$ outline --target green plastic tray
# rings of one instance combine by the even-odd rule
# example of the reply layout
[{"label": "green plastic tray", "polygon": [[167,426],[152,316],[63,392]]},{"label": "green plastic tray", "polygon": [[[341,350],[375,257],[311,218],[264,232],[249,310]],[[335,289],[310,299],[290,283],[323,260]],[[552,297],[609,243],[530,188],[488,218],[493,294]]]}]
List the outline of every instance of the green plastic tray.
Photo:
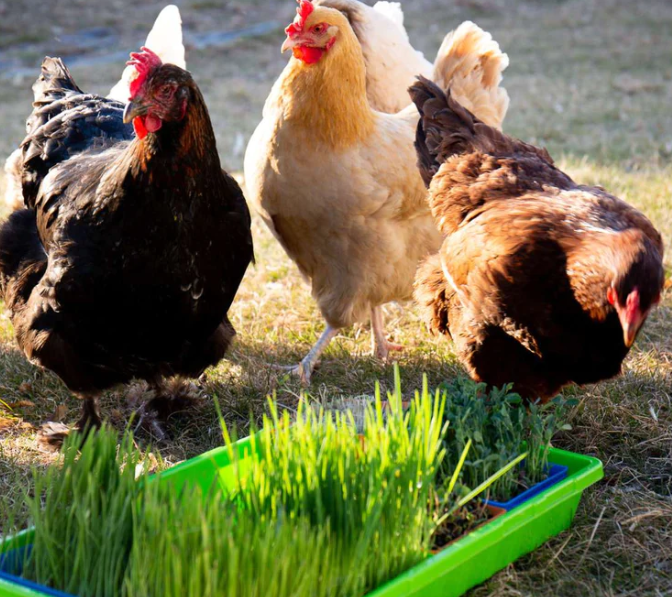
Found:
[{"label": "green plastic tray", "polygon": [[418,565],[371,593],[366,597],[458,597],[471,588],[483,582],[521,556],[534,550],[551,537],[569,528],[575,515],[583,491],[603,477],[602,463],[597,459],[557,449],[551,449],[549,459],[551,463],[568,466],[568,477],[526,502],[473,532],[441,552]]},{"label": "green plastic tray", "polygon": [[[366,597],[457,597],[485,580],[521,556],[534,550],[551,537],[570,527],[583,491],[603,477],[602,464],[598,459],[552,448],[549,459],[552,463],[568,466],[569,472],[567,478],[521,505],[480,528],[371,593]],[[231,462],[227,448],[218,448],[176,466],[160,474],[161,482],[168,482],[180,487],[186,483],[198,483],[207,491],[218,475],[225,483],[232,470],[227,467]],[[39,597],[42,593],[0,579],[0,597]],[[19,548],[32,542],[32,531],[28,530],[16,536],[4,550]],[[236,444],[239,455],[243,458],[251,453],[250,441],[247,437]]]}]

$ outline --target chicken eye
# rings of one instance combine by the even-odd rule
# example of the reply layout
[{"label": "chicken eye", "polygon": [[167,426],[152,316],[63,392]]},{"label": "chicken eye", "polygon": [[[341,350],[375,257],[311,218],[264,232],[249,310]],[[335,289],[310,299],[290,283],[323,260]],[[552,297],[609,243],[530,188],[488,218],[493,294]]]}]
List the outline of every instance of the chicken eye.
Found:
[{"label": "chicken eye", "polygon": [[160,88],[157,93],[157,97],[163,100],[169,100],[174,95],[176,88],[174,85],[165,85]]},{"label": "chicken eye", "polygon": [[313,27],[313,32],[318,35],[323,33],[324,29],[325,28],[323,24],[318,24]]}]

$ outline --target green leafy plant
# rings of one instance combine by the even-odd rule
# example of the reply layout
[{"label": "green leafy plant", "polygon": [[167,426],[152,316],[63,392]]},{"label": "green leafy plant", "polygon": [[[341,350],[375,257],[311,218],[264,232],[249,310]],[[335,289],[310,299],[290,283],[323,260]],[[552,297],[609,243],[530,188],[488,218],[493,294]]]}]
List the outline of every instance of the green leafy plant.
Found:
[{"label": "green leafy plant", "polygon": [[570,428],[566,423],[566,407],[573,403],[558,398],[545,405],[531,404],[526,408],[521,397],[511,391],[511,385],[487,390],[486,385],[461,377],[440,386],[446,397],[444,416],[449,425],[444,438],[445,453],[443,478],[454,471],[466,445],[471,444],[470,456],[463,465],[460,483],[467,488],[477,487],[526,451],[527,456],[522,466],[511,469],[491,484],[489,492],[492,497],[502,501],[507,501],[528,487],[544,479],[548,471],[548,452],[553,437],[559,430]]}]

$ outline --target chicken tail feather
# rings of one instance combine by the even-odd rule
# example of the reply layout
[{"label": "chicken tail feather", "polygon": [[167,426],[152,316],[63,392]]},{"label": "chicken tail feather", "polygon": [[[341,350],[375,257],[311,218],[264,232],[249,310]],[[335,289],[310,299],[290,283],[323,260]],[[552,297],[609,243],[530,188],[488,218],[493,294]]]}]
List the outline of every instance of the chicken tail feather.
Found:
[{"label": "chicken tail feather", "polygon": [[415,145],[418,158],[418,166],[424,182],[428,186],[441,165],[453,155],[464,153],[472,148],[476,137],[475,118],[451,97],[451,90],[446,94],[434,82],[420,76],[418,81],[408,90],[420,114],[417,128]]},{"label": "chicken tail feather", "polygon": [[41,67],[41,74],[34,84],[32,88],[34,95],[34,105],[36,107],[56,101],[71,93],[84,93],[77,85],[68,69],[60,58],[45,57]]},{"label": "chicken tail feather", "polygon": [[508,55],[502,52],[498,44],[491,35],[470,21],[466,21],[455,30],[447,34],[439,50],[434,66],[433,81],[443,89],[450,87],[454,98],[485,124],[501,129],[509,104],[508,92],[501,86],[502,73],[509,64]]},{"label": "chicken tail feather", "polygon": [[400,2],[391,2],[384,0],[379,0],[373,7],[373,9],[387,17],[405,33],[406,33],[404,22],[404,14]]},{"label": "chicken tail feather", "polygon": [[418,158],[418,167],[423,180],[428,187],[441,165],[452,156],[476,151],[484,154],[497,155],[523,155],[534,156],[552,166],[553,160],[545,149],[535,147],[508,136],[496,128],[482,122],[456,100],[450,87],[445,93],[433,82],[421,76],[416,83],[409,88],[409,93],[420,114],[417,128],[415,145]]}]

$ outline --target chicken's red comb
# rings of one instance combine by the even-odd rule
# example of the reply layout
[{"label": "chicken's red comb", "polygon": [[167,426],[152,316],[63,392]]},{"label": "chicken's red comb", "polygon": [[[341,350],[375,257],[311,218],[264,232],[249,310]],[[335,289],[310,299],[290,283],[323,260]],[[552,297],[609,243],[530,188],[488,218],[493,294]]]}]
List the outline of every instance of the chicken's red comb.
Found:
[{"label": "chicken's red comb", "polygon": [[299,4],[297,11],[297,16],[294,20],[284,31],[290,36],[296,35],[302,32],[305,24],[306,20],[314,10],[314,5],[312,4],[312,0],[297,0]]},{"label": "chicken's red comb", "polygon": [[143,46],[140,52],[135,52],[130,54],[130,59],[126,64],[135,67],[138,76],[130,82],[130,88],[131,98],[135,97],[138,92],[147,78],[154,70],[162,65],[162,62],[158,55],[148,48]]}]

